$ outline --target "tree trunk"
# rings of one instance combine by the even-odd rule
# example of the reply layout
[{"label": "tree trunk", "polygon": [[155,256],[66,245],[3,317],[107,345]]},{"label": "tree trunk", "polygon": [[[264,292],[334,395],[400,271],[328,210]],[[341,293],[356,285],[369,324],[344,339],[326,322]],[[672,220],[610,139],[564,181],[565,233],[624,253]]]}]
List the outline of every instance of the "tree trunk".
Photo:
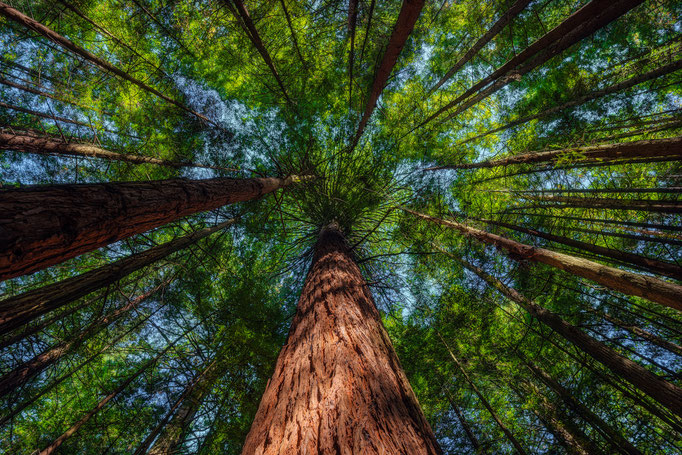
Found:
[{"label": "tree trunk", "polygon": [[551,234],[498,221],[482,219],[477,220],[489,224],[503,227],[566,245],[582,250],[590,252],[619,261],[627,263],[643,268],[652,272],[667,276],[678,280],[682,280],[682,267],[674,264],[652,259],[636,254],[609,248],[584,242],[561,236]]},{"label": "tree trunk", "polygon": [[631,142],[578,147],[545,151],[525,153],[504,158],[484,161],[475,163],[467,163],[448,165],[426,168],[427,171],[446,169],[469,169],[502,167],[512,165],[542,163],[551,162],[555,163],[563,159],[573,162],[614,160],[636,158],[671,157],[682,157],[682,136],[671,138],[635,141]]},{"label": "tree trunk", "polygon": [[635,325],[622,320],[605,311],[598,313],[603,316],[604,319],[621,328],[628,331],[634,335],[639,337],[649,342],[657,345],[670,352],[682,357],[682,347],[670,341],[664,339]]},{"label": "tree trunk", "polygon": [[188,235],[154,247],[140,253],[135,254],[79,275],[0,301],[0,332],[5,332],[16,328],[31,321],[40,316],[88,294],[96,290],[114,283],[122,278],[175,252],[183,249],[203,238],[234,223],[234,218],[212,227],[200,230]]},{"label": "tree trunk", "polygon": [[88,184],[65,184],[0,190],[0,280],[6,279],[34,272],[82,254],[193,214],[218,208],[232,203],[256,199],[296,181],[294,177],[241,179],[219,178],[203,180],[172,179],[159,181]]},{"label": "tree trunk", "polygon": [[567,406],[576,412],[588,423],[594,428],[602,433],[613,444],[619,448],[619,452],[630,455],[642,455],[642,453],[628,441],[616,430],[595,414],[579,401],[566,389],[556,381],[546,372],[532,362],[522,358],[522,360],[533,374],[535,375],[561,398]]},{"label": "tree trunk", "polygon": [[456,145],[461,145],[513,127],[533,120],[545,118],[560,112],[564,110],[573,108],[589,102],[620,91],[626,90],[642,83],[649,81],[678,70],[682,67],[682,59],[681,59],[656,69],[633,77],[624,81],[602,89],[597,90],[557,106],[542,111],[536,114],[525,116],[509,122],[504,125],[468,139]]},{"label": "tree trunk", "polygon": [[655,303],[682,311],[682,286],[648,276],[625,271],[573,256],[527,245],[504,237],[471,227],[461,223],[439,219],[404,208],[405,211],[430,222],[458,230],[467,237],[472,237],[484,243],[493,245],[506,251],[510,258],[519,261],[525,261],[540,262],[590,280],[619,292],[644,298]]},{"label": "tree trunk", "polygon": [[0,378],[0,399],[28,381],[51,365],[57,362],[65,355],[71,352],[90,338],[95,335],[129,311],[133,309],[160,289],[168,284],[168,281],[131,300],[122,307],[98,319],[70,338],[61,342],[15,368]]},{"label": "tree trunk", "polygon": [[349,70],[348,68],[349,76],[349,108],[352,108],[352,98],[353,76],[354,63],[355,43],[355,35],[358,12],[358,0],[349,0],[348,15],[348,31],[350,42],[349,61],[348,59]]},{"label": "tree trunk", "polygon": [[[190,383],[171,409],[168,415],[145,440],[137,449],[133,455],[141,455],[145,453],[149,455],[167,455],[179,453],[178,449],[183,442],[189,426],[194,419],[205,397],[210,391],[213,384],[219,375],[220,371],[216,366],[216,362],[214,361],[196,378]],[[154,441],[153,445],[148,452],[146,448]],[[158,434],[158,439],[154,440]]]},{"label": "tree trunk", "polygon": [[455,402],[450,392],[446,390],[446,394],[449,402],[452,409],[455,413],[465,433],[473,448],[475,453],[483,453],[483,450],[481,444],[478,439],[473,432],[471,427],[466,420],[464,415]]},{"label": "tree trunk", "polygon": [[[234,16],[244,27],[248,37],[263,59],[275,78],[288,104],[292,102],[288,94],[281,78],[254,24],[247,9],[242,0],[225,0]],[[234,8],[232,8],[229,2],[234,3]]]},{"label": "tree trunk", "polygon": [[465,53],[429,92],[431,93],[437,90],[446,82],[472,58],[488,43],[508,25],[532,0],[516,0],[514,4],[505,12],[501,16],[485,34]]},{"label": "tree trunk", "polygon": [[381,94],[396,63],[401,51],[413,29],[416,22],[424,5],[425,0],[403,0],[402,6],[391,36],[380,64],[375,74],[374,80],[366,103],[364,112],[355,135],[351,142],[349,149],[351,151],[355,149],[374,110]]},{"label": "tree trunk", "polygon": [[65,156],[75,156],[127,162],[137,164],[152,164],[176,168],[183,167],[191,167],[212,168],[211,166],[201,165],[188,162],[177,162],[145,156],[132,155],[114,152],[90,144],[76,143],[71,143],[44,136],[38,136],[24,132],[13,134],[5,132],[0,132],[0,149],[48,155]]},{"label": "tree trunk", "polygon": [[286,344],[279,355],[273,375],[267,386],[242,452],[246,455],[321,453],[404,454],[441,454],[440,449],[397,358],[366,284],[338,227],[333,223],[321,231]]},{"label": "tree trunk", "polygon": [[554,313],[536,304],[514,289],[506,286],[501,281],[485,272],[480,268],[449,254],[448,255],[476,274],[491,286],[526,310],[530,315],[549,327],[584,352],[608,368],[617,376],[627,381],[662,405],[669,409],[678,416],[682,416],[682,389],[651,372],[637,363],[623,356],[614,350],[588,335],[578,328],[570,324]]},{"label": "tree trunk", "polygon": [[491,405],[484,397],[454,354],[445,340],[439,332],[437,332],[438,336],[441,340],[446,349],[454,362],[471,388],[478,397],[481,402],[491,415],[510,442],[521,455],[525,455],[527,453],[510,431],[497,415]]},{"label": "tree trunk", "polygon": [[304,68],[308,71],[308,65],[303,56],[300,48],[296,33],[293,26],[288,10],[286,6],[285,0],[280,0],[281,5],[287,22],[292,39],[295,48],[298,56]]},{"label": "tree trunk", "polygon": [[[417,129],[448,110],[473,96],[469,101],[448,116],[448,119],[457,115],[514,80],[518,80],[522,75],[537,67],[598,30],[640,4],[644,0],[593,0],[581,8],[553,29],[548,32],[488,76],[483,79],[455,99],[439,109],[420,124]],[[492,83],[492,85],[475,96],[474,94]],[[522,64],[526,65],[519,68]]]},{"label": "tree trunk", "polygon": [[19,11],[0,1],[0,14],[13,21],[41,35],[50,41],[54,42],[74,54],[88,61],[106,71],[112,73],[125,80],[189,113],[203,121],[210,123],[223,130],[221,126],[179,102],[167,96],[136,78],[121,70],[105,60],[78,46],[71,41],[55,32],[44,25],[25,15]]},{"label": "tree trunk", "polygon": [[629,199],[607,198],[587,198],[567,196],[556,196],[548,195],[540,196],[522,195],[521,198],[534,201],[538,201],[551,203],[551,207],[565,207],[600,208],[616,210],[626,210],[643,211],[659,213],[682,213],[682,203],[674,200]]}]

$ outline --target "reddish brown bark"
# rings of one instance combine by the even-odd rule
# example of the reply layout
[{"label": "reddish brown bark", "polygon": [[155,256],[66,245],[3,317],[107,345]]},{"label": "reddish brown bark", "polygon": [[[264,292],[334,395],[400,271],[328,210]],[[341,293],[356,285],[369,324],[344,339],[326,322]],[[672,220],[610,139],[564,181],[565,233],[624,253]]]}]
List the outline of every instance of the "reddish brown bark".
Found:
[{"label": "reddish brown bark", "polygon": [[[593,0],[588,3],[503,65],[452,101],[443,106],[416,127],[419,128],[453,107],[468,99],[468,101],[447,118],[452,118],[493,93],[559,54],[640,4],[644,0]],[[477,96],[473,95],[480,90]]]},{"label": "reddish brown bark", "polygon": [[217,127],[222,129],[222,127],[201,114],[200,114],[181,103],[167,96],[136,78],[116,67],[107,61],[78,46],[71,41],[55,32],[44,25],[27,16],[3,2],[0,2],[0,14],[13,21],[41,35],[76,55],[107,71],[112,73],[125,80],[136,85],[142,89],[151,93],[160,98],[193,115],[201,120],[212,124]]},{"label": "reddish brown bark", "polygon": [[312,264],[308,274],[286,344],[279,355],[273,375],[267,386],[241,454],[276,455],[313,453],[322,454],[441,454],[440,449],[397,358],[369,291],[342,235],[335,227],[327,227],[321,232],[316,245]]},{"label": "reddish brown bark", "polygon": [[550,162],[556,162],[562,159],[573,162],[578,162],[600,160],[613,160],[637,158],[672,157],[682,157],[682,136],[672,138],[635,141],[626,143],[606,144],[526,153],[493,160],[488,160],[475,163],[466,163],[440,166],[424,169],[428,170],[491,168],[519,164],[530,164]]},{"label": "reddish brown bark", "polygon": [[35,272],[68,259],[193,214],[214,209],[225,205],[254,199],[292,183],[294,177],[241,179],[219,178],[203,180],[170,179],[161,181],[37,186],[15,189],[0,190],[0,280]]},{"label": "reddish brown bark", "polygon": [[429,92],[434,92],[446,82],[473,57],[526,7],[532,0],[516,0],[514,4],[506,11],[499,18],[490,28],[450,69]]},{"label": "reddish brown bark", "polygon": [[580,241],[570,238],[547,233],[540,231],[498,221],[483,219],[478,220],[489,224],[503,227],[535,236],[566,245],[613,259],[641,267],[652,272],[682,280],[682,267],[674,264],[656,260],[632,253],[613,249]]},{"label": "reddish brown bark", "polygon": [[611,289],[630,295],[634,295],[662,305],[682,311],[682,286],[653,277],[621,270],[581,258],[541,248],[528,245],[457,222],[444,220],[423,214],[404,208],[404,210],[422,219],[451,228],[456,229],[466,236],[475,238],[484,243],[493,245],[507,252],[512,259],[540,262],[601,284]]},{"label": "reddish brown bark", "polygon": [[372,113],[387,81],[408,38],[411,33],[423,7],[425,2],[424,0],[404,0],[390,39],[378,69],[375,75],[372,87],[366,103],[365,109],[356,133],[350,145],[349,150],[352,151],[357,145],[362,135]]},{"label": "reddish brown bark", "polygon": [[153,164],[175,168],[184,167],[197,167],[210,168],[210,166],[200,165],[189,162],[176,162],[152,157],[113,152],[91,144],[68,142],[45,136],[38,136],[25,131],[14,134],[6,132],[0,132],[0,149],[48,155],[56,155],[77,156],[127,162],[137,164]]}]

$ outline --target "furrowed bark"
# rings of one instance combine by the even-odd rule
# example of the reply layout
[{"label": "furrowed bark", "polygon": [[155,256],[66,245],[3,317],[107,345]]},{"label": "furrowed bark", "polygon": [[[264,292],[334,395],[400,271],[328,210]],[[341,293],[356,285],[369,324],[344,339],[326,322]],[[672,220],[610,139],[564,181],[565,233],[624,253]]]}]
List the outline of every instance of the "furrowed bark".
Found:
[{"label": "furrowed bark", "polygon": [[497,415],[492,407],[469,376],[466,371],[452,351],[448,344],[439,332],[437,332],[438,335],[453,361],[461,372],[466,381],[501,429],[510,442],[519,453],[523,455],[527,454],[527,453],[510,431]]},{"label": "furrowed bark", "polygon": [[510,258],[518,261],[523,260],[543,263],[598,283],[611,289],[625,294],[637,296],[658,304],[682,311],[682,286],[661,280],[657,278],[621,270],[584,259],[553,251],[528,245],[457,222],[444,220],[403,208],[403,210],[419,218],[457,230],[466,236],[474,238],[484,243],[492,245],[507,252]]},{"label": "furrowed bark", "polygon": [[425,171],[429,171],[445,169],[469,169],[503,167],[511,165],[556,162],[563,160],[575,162],[598,160],[611,160],[637,158],[670,157],[682,157],[682,136],[673,138],[645,140],[622,143],[597,145],[526,153],[493,160],[488,160],[476,163],[465,163],[426,168]]},{"label": "furrowed bark", "polygon": [[432,93],[440,88],[446,82],[482,49],[488,43],[506,27],[532,0],[516,0],[514,4],[506,11],[499,18],[493,25],[450,69],[428,93]]},{"label": "furrowed bark", "polygon": [[631,455],[642,455],[642,453],[620,434],[620,432],[613,428],[573,396],[571,393],[555,380],[546,372],[529,360],[521,358],[529,370],[549,388],[560,397],[567,406],[575,411],[584,420],[601,433],[614,445],[618,448],[620,453]]},{"label": "furrowed bark", "polygon": [[256,48],[266,64],[275,78],[288,104],[292,102],[286,90],[282,80],[253,22],[247,9],[242,0],[223,0],[228,3],[231,2],[234,4],[234,8],[229,8],[235,15],[237,19],[244,27],[252,43]]},{"label": "furrowed bark", "polygon": [[147,250],[116,261],[80,275],[73,277],[0,301],[0,333],[12,330],[35,319],[40,316],[88,294],[96,290],[116,282],[128,275],[190,245],[203,238],[234,223],[234,218],[212,227],[203,229]]},{"label": "furrowed bark", "polygon": [[47,155],[65,156],[77,156],[127,162],[135,164],[152,164],[175,168],[184,167],[191,167],[212,168],[209,166],[196,164],[189,162],[175,162],[146,156],[132,155],[114,152],[90,144],[78,143],[71,143],[45,136],[37,136],[23,132],[15,134],[0,131],[0,149]]},{"label": "furrowed bark", "polygon": [[424,0],[403,0],[402,6],[391,36],[380,64],[375,75],[372,87],[368,97],[363,115],[359,124],[358,129],[349,147],[349,151],[354,150],[358,143],[362,135],[380,96],[396,63],[401,51],[413,29],[423,7],[425,2]]},{"label": "furrowed bark", "polygon": [[682,417],[682,389],[655,374],[592,337],[554,313],[538,305],[516,290],[507,286],[498,279],[472,264],[448,253],[448,257],[452,258],[477,275],[492,287],[520,306],[539,321],[549,327],[568,341],[593,358],[608,368],[617,376],[628,382],[677,415]]},{"label": "furrowed bark", "polygon": [[442,453],[397,358],[366,284],[340,231],[332,224],[320,232],[313,258],[286,343],[279,355],[273,375],[268,384],[242,451],[243,455],[322,453],[402,454],[409,455]]},{"label": "furrowed bark", "polygon": [[620,91],[626,90],[640,84],[660,77],[678,70],[682,68],[682,59],[646,73],[638,75],[627,80],[610,86],[603,89],[593,91],[576,99],[529,116],[525,116],[509,122],[502,126],[465,140],[457,145],[461,145],[513,127],[534,120],[548,117],[562,111],[576,107],[586,103]]},{"label": "furrowed bark", "polygon": [[[448,119],[453,117],[515,80],[559,54],[640,4],[644,0],[592,0],[569,17],[556,27],[548,32],[520,53],[452,101],[440,108],[415,128],[421,127],[448,110],[470,98],[465,104],[449,115]],[[476,96],[473,95],[481,89],[485,89]]]},{"label": "furrowed bark", "polygon": [[65,184],[0,190],[0,281],[40,270],[68,259],[196,213],[207,211],[238,202],[256,199],[294,182],[295,177],[242,179],[220,178],[201,180],[174,179],[145,182],[131,182],[92,184]]},{"label": "furrowed bark", "polygon": [[0,14],[13,21],[39,34],[49,40],[56,43],[68,51],[113,74],[168,102],[198,118],[219,128],[224,130],[221,126],[179,102],[167,96],[150,86],[116,67],[107,61],[80,47],[37,21],[4,3],[0,1]]},{"label": "furrowed bark", "polygon": [[84,342],[98,333],[161,289],[167,285],[168,281],[127,302],[129,303],[105,316],[101,317],[67,340],[63,341],[39,354],[32,359],[21,364],[0,378],[0,398],[10,393],[33,378],[51,365],[58,362],[61,358],[74,350]]},{"label": "furrowed bark", "polygon": [[613,249],[576,240],[570,238],[547,233],[540,231],[498,221],[485,219],[479,219],[477,220],[489,224],[503,227],[520,232],[542,238],[596,254],[643,268],[652,272],[667,276],[678,280],[682,280],[682,267],[675,264],[656,260],[632,253]]}]

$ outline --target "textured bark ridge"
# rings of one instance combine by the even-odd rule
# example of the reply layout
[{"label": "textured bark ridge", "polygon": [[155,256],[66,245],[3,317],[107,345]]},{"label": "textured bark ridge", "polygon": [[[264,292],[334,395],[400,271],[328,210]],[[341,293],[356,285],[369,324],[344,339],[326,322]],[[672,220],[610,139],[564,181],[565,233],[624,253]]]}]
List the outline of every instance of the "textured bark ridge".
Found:
[{"label": "textured bark ridge", "polygon": [[330,454],[400,454],[413,455],[442,453],[402,369],[359,269],[353,260],[342,235],[336,229],[325,229],[319,236],[311,268],[308,274],[286,344],[279,355],[273,375],[267,386],[241,455]]},{"label": "textured bark ridge", "polygon": [[295,178],[262,178],[242,179],[218,178],[203,180],[172,179],[159,181],[92,184],[72,184],[28,187],[18,189],[0,190],[0,280],[34,272],[71,258],[195,213],[211,210],[228,204],[254,199],[291,183]]}]

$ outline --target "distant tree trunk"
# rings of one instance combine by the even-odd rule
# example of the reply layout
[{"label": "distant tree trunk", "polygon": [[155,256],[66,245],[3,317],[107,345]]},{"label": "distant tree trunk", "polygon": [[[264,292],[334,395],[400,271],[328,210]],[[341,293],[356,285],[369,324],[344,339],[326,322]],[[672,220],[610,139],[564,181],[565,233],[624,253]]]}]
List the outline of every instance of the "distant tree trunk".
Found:
[{"label": "distant tree trunk", "polygon": [[326,453],[389,454],[441,454],[440,449],[397,358],[364,279],[338,226],[333,223],[320,232],[312,261],[287,341],[279,355],[274,372],[267,386],[241,455]]},{"label": "distant tree trunk", "polygon": [[166,282],[131,300],[124,306],[96,320],[70,338],[61,342],[15,368],[0,378],[0,398],[6,395],[27,382],[51,365],[57,362],[65,355],[71,352],[83,343],[111,324],[169,283]]},{"label": "distant tree trunk", "polygon": [[255,199],[293,183],[294,177],[282,178],[262,178],[242,179],[218,178],[202,180],[173,179],[157,181],[90,184],[63,184],[0,190],[0,281],[40,270],[79,255],[193,214],[218,208],[233,203]]},{"label": "distant tree trunk", "polygon": [[275,78],[288,104],[292,102],[287,92],[281,77],[256,28],[245,5],[242,0],[224,0],[228,5],[232,13],[244,28],[250,40],[261,56]]},{"label": "distant tree trunk", "polygon": [[522,358],[522,360],[532,373],[560,397],[568,407],[577,413],[596,430],[600,432],[614,445],[619,448],[619,452],[630,455],[642,455],[642,453],[628,441],[615,429],[609,425],[573,396],[571,393],[555,380],[546,372],[529,360]]},{"label": "distant tree trunk", "polygon": [[616,210],[626,210],[643,211],[659,213],[682,213],[682,202],[673,200],[633,199],[603,198],[588,198],[568,196],[537,195],[539,196],[523,195],[522,198],[528,200],[552,203],[550,206],[557,207],[571,207],[594,208],[600,208]]},{"label": "distant tree trunk", "polygon": [[630,332],[634,335],[640,337],[669,351],[670,352],[682,357],[682,346],[662,338],[635,325],[622,320],[605,311],[600,313],[603,317],[606,320],[617,326]]},{"label": "distant tree trunk", "polygon": [[649,81],[678,70],[682,67],[682,59],[681,59],[648,72],[637,75],[620,83],[614,84],[603,89],[596,90],[573,100],[551,108],[542,111],[536,114],[525,116],[509,122],[504,125],[485,132],[460,142],[458,146],[519,125],[534,120],[549,117],[562,111],[573,108],[608,95],[623,91],[645,82]]},{"label": "distant tree trunk", "polygon": [[430,94],[438,89],[446,82],[472,58],[488,43],[508,25],[532,0],[516,0],[514,4],[506,11],[498,19],[482,37],[458,60],[438,82],[434,87],[430,89]]},{"label": "distant tree trunk", "polygon": [[308,65],[303,56],[301,51],[295,30],[292,23],[290,15],[286,6],[285,0],[280,0],[281,5],[286,18],[289,29],[292,39],[295,48],[298,56],[306,71],[308,70]]},{"label": "distant tree trunk", "polygon": [[[493,93],[559,54],[640,4],[644,0],[593,0],[588,3],[503,65],[452,101],[442,107],[416,127],[419,128],[453,107],[469,99],[466,103],[449,115],[448,119],[452,118]],[[474,96],[480,89],[484,90]]]},{"label": "distant tree trunk", "polygon": [[537,247],[533,247],[504,237],[471,227],[461,223],[439,219],[407,209],[402,209],[409,213],[428,221],[458,230],[466,236],[475,238],[484,243],[493,245],[506,251],[511,258],[518,261],[524,260],[543,263],[593,281],[620,292],[641,297],[655,303],[682,311],[682,286],[665,281],[654,277],[633,273],[607,266],[591,261]]},{"label": "distant tree trunk", "polygon": [[401,51],[413,29],[416,22],[424,5],[425,0],[403,0],[402,6],[391,36],[380,64],[375,74],[373,82],[358,129],[350,144],[349,150],[352,151],[357,145],[361,137],[381,94],[396,63]]},{"label": "distant tree trunk", "polygon": [[192,61],[199,61],[199,59],[179,38],[169,29],[147,8],[138,0],[132,0],[132,2],[146,14],[165,34],[169,38],[175,42],[181,48],[186,52],[188,56],[192,58]]},{"label": "distant tree trunk", "polygon": [[561,236],[547,233],[533,229],[526,228],[498,221],[485,219],[479,219],[479,221],[489,224],[503,227],[566,245],[619,261],[631,264],[642,268],[646,270],[680,280],[682,280],[682,267],[675,264],[665,262],[635,254],[588,243]]},{"label": "distant tree trunk", "polygon": [[[214,361],[190,383],[171,409],[169,414],[154,430],[137,449],[133,455],[169,455],[179,453],[178,449],[184,440],[190,425],[194,419],[205,397],[210,391],[213,384],[219,376],[220,371],[217,367],[217,363]],[[147,452],[147,447],[154,441],[153,447]]]},{"label": "distant tree trunk", "polygon": [[39,136],[25,132],[14,134],[0,131],[0,149],[48,155],[65,156],[77,156],[127,162],[137,164],[152,164],[175,168],[184,167],[214,168],[211,166],[196,164],[189,162],[178,162],[145,156],[133,155],[123,153],[113,152],[91,144],[67,142],[46,136]]},{"label": "distant tree trunk", "polygon": [[472,264],[453,255],[448,255],[476,274],[491,286],[524,309],[539,321],[549,327],[578,348],[608,368],[619,377],[629,382],[637,388],[677,415],[682,417],[682,389],[662,378],[585,333],[577,327],[570,324],[556,314],[538,305],[514,289],[506,286],[498,279]]},{"label": "distant tree trunk", "polygon": [[525,153],[498,159],[490,160],[474,163],[467,163],[439,166],[424,169],[430,171],[444,169],[469,169],[502,167],[511,165],[556,162],[562,159],[573,162],[613,160],[633,158],[667,157],[682,157],[682,137],[661,139],[645,140],[622,143],[575,147],[556,150],[533,152]]},{"label": "distant tree trunk", "polygon": [[354,63],[355,43],[355,35],[358,12],[358,0],[349,0],[348,15],[348,31],[350,42],[350,48],[348,61],[349,69],[349,108],[352,108],[352,98],[353,76]]},{"label": "distant tree trunk", "polygon": [[189,246],[207,236],[234,223],[235,219],[231,219],[212,227],[199,230],[193,233],[156,246],[76,276],[35,289],[4,300],[0,302],[0,332],[9,331],[29,322],[42,315],[99,289],[116,282],[128,275]]},{"label": "distant tree trunk", "polygon": [[496,422],[507,438],[518,452],[522,455],[527,453],[507,427],[501,420],[490,404],[472,380],[447,343],[440,333],[437,332],[438,336],[456,365],[471,388]]},{"label": "distant tree trunk", "polygon": [[446,394],[449,402],[452,409],[455,413],[471,444],[473,448],[476,453],[483,453],[482,446],[466,419],[460,408],[458,407],[449,391],[446,390]]},{"label": "distant tree trunk", "polygon": [[[571,454],[578,455],[594,455],[603,453],[587,436],[584,432],[577,427],[559,410],[555,404],[542,394],[542,393],[531,381],[521,381],[522,389],[525,389],[526,394],[537,397],[540,405],[540,410],[533,408],[532,411],[545,426]],[[522,400],[525,398],[523,393],[512,383],[511,387]]]},{"label": "distant tree trunk", "polygon": [[19,11],[0,1],[0,14],[13,21],[29,29],[34,31],[49,40],[56,43],[65,49],[108,72],[112,73],[125,80],[189,113],[203,121],[210,123],[219,128],[224,129],[222,127],[201,114],[200,114],[181,103],[165,95],[156,89],[148,85],[136,78],[116,67],[107,61],[78,46],[71,41],[55,32],[44,25],[25,15]]}]

